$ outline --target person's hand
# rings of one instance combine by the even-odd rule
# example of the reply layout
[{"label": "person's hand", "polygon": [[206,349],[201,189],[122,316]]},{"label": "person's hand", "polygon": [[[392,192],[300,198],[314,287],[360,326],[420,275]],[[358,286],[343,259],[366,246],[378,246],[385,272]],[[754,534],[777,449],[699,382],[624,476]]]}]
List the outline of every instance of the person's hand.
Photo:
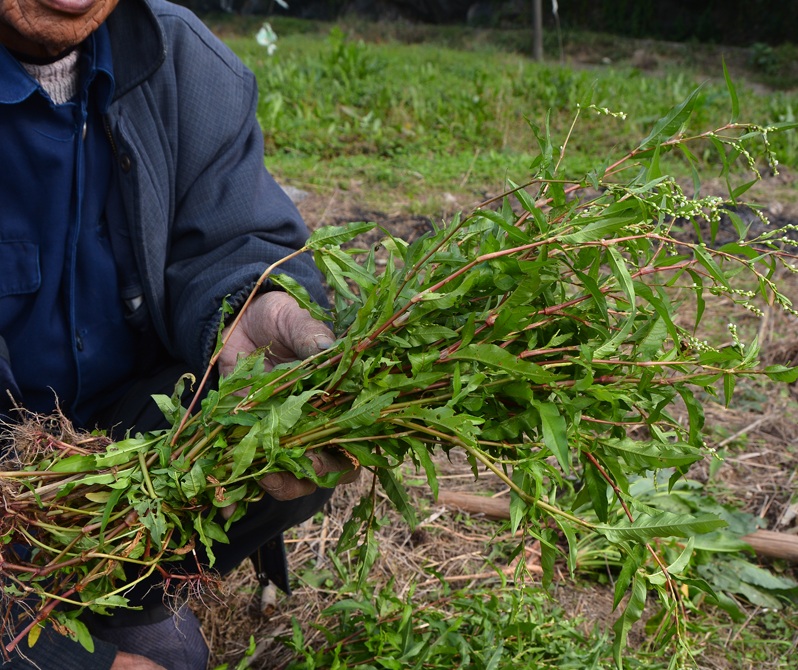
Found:
[{"label": "person's hand", "polygon": [[[315,319],[285,292],[273,291],[260,296],[253,301],[244,313],[237,327],[232,333],[220,355],[218,365],[221,375],[229,374],[235,367],[239,354],[248,355],[261,348],[265,349],[267,370],[279,363],[306,358],[330,347],[334,341],[333,333],[323,324]],[[275,499],[283,501],[290,500],[313,493],[318,485],[307,479],[299,479],[288,471],[267,474],[258,484]],[[308,453],[317,476],[324,476],[333,472],[343,472],[338,484],[351,483],[358,478],[360,470],[346,457],[330,451],[320,450]],[[237,507],[235,503],[221,509],[223,517],[230,518]],[[222,334],[225,338],[229,331],[229,326]]]},{"label": "person's hand", "polygon": [[[281,291],[272,291],[257,297],[248,307],[220,354],[218,362],[219,372],[223,375],[229,374],[235,367],[239,355],[249,355],[261,348],[265,350],[267,370],[280,363],[306,358],[330,347],[334,341],[333,333],[322,323],[314,318],[289,295]],[[227,337],[230,330],[230,326],[223,331],[223,337]]]},{"label": "person's hand", "polygon": [[120,651],[117,653],[110,670],[166,670],[164,667],[145,657]]},{"label": "person's hand", "polygon": [[[299,479],[291,473],[285,472],[277,472],[268,474],[259,481],[259,485],[271,496],[278,500],[285,501],[290,500],[313,493],[318,488],[315,483],[307,479]],[[355,466],[346,456],[325,450],[317,450],[305,452],[312,462],[316,474],[321,477],[334,472],[343,472],[337,484],[348,484],[357,480],[360,473],[360,468]]]}]

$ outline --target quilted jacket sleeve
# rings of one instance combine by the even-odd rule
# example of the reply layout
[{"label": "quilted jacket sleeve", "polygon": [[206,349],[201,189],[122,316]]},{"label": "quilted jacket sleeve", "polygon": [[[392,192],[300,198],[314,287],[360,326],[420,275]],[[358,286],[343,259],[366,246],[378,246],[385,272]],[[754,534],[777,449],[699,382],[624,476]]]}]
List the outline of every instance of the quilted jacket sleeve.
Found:
[{"label": "quilted jacket sleeve", "polygon": [[[257,87],[254,75],[190,13],[175,5],[153,2],[164,30],[167,58],[156,72],[117,103],[122,151],[128,150],[133,157],[133,186],[128,189],[134,244],[139,245],[142,273],[155,323],[172,354],[202,370],[212,350],[222,302],[227,296],[233,307],[240,305],[265,268],[302,246],[309,233],[298,211],[264,167],[263,138],[257,118]],[[325,300],[320,275],[309,254],[286,263],[278,270],[293,275],[321,305]]]}]

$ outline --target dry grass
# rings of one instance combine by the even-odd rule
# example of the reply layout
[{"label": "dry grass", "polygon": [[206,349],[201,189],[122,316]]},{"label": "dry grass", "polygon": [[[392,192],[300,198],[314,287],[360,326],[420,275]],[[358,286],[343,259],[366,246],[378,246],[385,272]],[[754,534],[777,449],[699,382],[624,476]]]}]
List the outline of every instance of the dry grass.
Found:
[{"label": "dry grass", "polygon": [[[302,622],[310,645],[324,645],[323,635],[311,628],[323,609],[341,597],[335,586],[341,583],[329,558],[354,505],[371,490],[371,477],[365,475],[357,483],[338,488],[323,519],[311,519],[287,537],[288,556],[296,586],[291,597],[278,594],[274,603],[269,598],[265,613],[261,607],[261,593],[250,564],[242,565],[225,581],[223,600],[225,604],[211,609],[197,608],[213,655],[211,668],[225,662],[233,664],[244,654],[251,634],[256,640],[257,650],[250,667],[264,670],[283,668],[291,655],[274,640],[281,635],[290,635],[292,617]],[[498,582],[497,569],[516,569],[506,558],[515,542],[499,523],[468,516],[435,503],[426,485],[415,485],[415,473],[408,471],[405,476],[421,522],[412,532],[377,488],[379,515],[391,519],[377,533],[381,556],[370,574],[370,583],[380,586],[393,580],[398,596],[405,596],[412,583],[416,586],[414,597],[421,601],[435,598],[440,591],[440,583],[428,570],[433,569],[445,580],[457,588],[484,582]],[[439,461],[441,489],[475,491],[501,496],[509,493],[494,475],[483,473],[475,483],[471,465],[453,453],[451,460]],[[535,571],[535,544],[530,543],[527,554],[530,573]],[[495,568],[485,562],[489,557]]]}]

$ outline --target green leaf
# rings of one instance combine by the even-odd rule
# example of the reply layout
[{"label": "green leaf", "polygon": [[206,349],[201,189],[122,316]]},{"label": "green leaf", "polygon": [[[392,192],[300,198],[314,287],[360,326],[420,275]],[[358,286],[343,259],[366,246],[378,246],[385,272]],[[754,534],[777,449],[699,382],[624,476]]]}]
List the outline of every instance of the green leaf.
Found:
[{"label": "green leaf", "polygon": [[[704,289],[703,278],[699,273],[692,269],[688,269],[687,271],[693,280],[696,305],[696,315],[694,323],[694,330],[698,330],[699,325],[701,322],[705,310],[706,304],[704,296]],[[678,338],[674,341],[679,342]]]},{"label": "green leaf", "polygon": [[574,223],[581,224],[588,221],[582,228],[573,233],[562,235],[559,239],[564,243],[578,245],[602,239],[610,239],[615,232],[637,221],[638,217],[637,213],[633,213],[622,216],[612,217],[594,217],[582,219],[576,219]]},{"label": "green leaf", "polygon": [[363,442],[342,442],[339,446],[340,448],[354,456],[361,465],[365,467],[370,467],[385,468],[390,466],[389,461],[382,455],[374,451],[372,442],[367,437],[363,437]]},{"label": "green leaf", "polygon": [[57,473],[73,473],[90,472],[96,470],[96,458],[92,455],[73,455],[56,461],[50,466],[49,471]]},{"label": "green leaf", "polygon": [[[372,397],[373,393],[362,393],[354,403],[351,408],[339,417],[334,420],[335,424],[345,428],[355,429],[360,427],[373,425],[380,417],[381,411],[392,404],[399,391],[393,391]],[[366,400],[361,400],[365,396]]]},{"label": "green leaf", "polygon": [[167,521],[162,511],[160,501],[145,500],[138,504],[135,508],[139,515],[139,520],[149,532],[150,537],[156,550],[160,551],[162,547],[162,543],[167,529]]},{"label": "green leaf", "polygon": [[540,563],[543,571],[542,580],[543,589],[548,589],[553,580],[555,562],[559,555],[556,545],[557,541],[557,534],[555,530],[550,528],[545,528],[541,530],[540,543]]},{"label": "green leaf", "polygon": [[270,282],[281,287],[298,302],[301,307],[305,309],[316,319],[320,321],[326,321],[330,318],[328,313],[316,303],[311,298],[306,288],[291,276],[281,272],[272,274],[269,278]]},{"label": "green leaf", "polygon": [[524,187],[520,187],[508,179],[510,186],[514,189],[514,194],[517,199],[525,211],[532,213],[538,210],[531,196],[527,192]]},{"label": "green leaf", "polygon": [[794,367],[790,367],[782,365],[772,365],[765,368],[764,372],[771,380],[790,384],[798,381],[798,366]]},{"label": "green leaf", "polygon": [[512,223],[506,220],[499,213],[489,210],[478,210],[475,214],[476,218],[482,217],[499,226],[506,233],[508,237],[514,244],[521,245],[528,243],[531,237],[521,229],[517,227]]},{"label": "green leaf", "polygon": [[328,226],[320,228],[312,233],[305,245],[308,249],[317,250],[331,246],[340,245],[350,241],[359,235],[373,229],[376,225],[375,223],[365,222],[353,222],[342,226]]},{"label": "green leaf", "polygon": [[399,483],[391,469],[381,468],[376,471],[382,486],[388,497],[408,524],[411,529],[415,529],[417,522],[415,511],[409,501],[406,491],[403,486]]},{"label": "green leaf", "polygon": [[321,393],[321,390],[311,389],[310,390],[290,396],[281,404],[277,410],[279,421],[279,430],[281,435],[286,434],[289,429],[293,427],[303,414],[304,407],[310,398]]},{"label": "green leaf", "polygon": [[449,355],[450,360],[470,360],[508,372],[514,377],[523,376],[537,383],[547,383],[556,379],[554,374],[535,364],[521,359],[504,349],[494,344],[471,344]]},{"label": "green leaf", "polygon": [[123,491],[122,487],[118,489],[114,489],[106,502],[101,520],[100,529],[100,541],[102,544],[104,532],[111,515],[114,511]]},{"label": "green leaf", "polygon": [[724,399],[724,403],[727,408],[729,408],[731,402],[735,387],[736,381],[735,376],[736,375],[729,373],[723,375]]},{"label": "green leaf", "polygon": [[195,462],[190,471],[179,479],[181,490],[188,500],[195,498],[199,493],[205,489],[207,485],[204,472],[200,463]]},{"label": "green leaf", "polygon": [[229,479],[233,480],[239,477],[252,463],[255,457],[258,446],[261,440],[261,435],[265,427],[264,424],[269,422],[272,417],[276,417],[276,413],[271,412],[267,418],[260,422],[252,426],[245,436],[232,448],[232,455],[233,465]]},{"label": "green leaf", "polygon": [[368,291],[372,289],[377,283],[377,279],[375,275],[367,270],[360,264],[355,261],[350,254],[344,252],[336,247],[321,251],[317,254],[330,259],[334,263],[340,268],[340,276],[353,282],[363,290]]},{"label": "green leaf", "polygon": [[94,641],[86,625],[79,619],[71,617],[65,617],[60,620],[69,630],[73,638],[79,642],[84,649],[90,653],[94,652],[95,646]]},{"label": "green leaf", "polygon": [[759,177],[752,180],[744,183],[731,191],[730,196],[732,201],[736,201],[737,199],[760,181]]},{"label": "green leaf", "polygon": [[543,440],[545,445],[556,458],[561,467],[567,475],[570,471],[570,451],[567,436],[567,426],[556,405],[552,403],[533,402],[540,415]]},{"label": "green leaf", "polygon": [[633,310],[635,303],[635,291],[633,281],[626,265],[626,261],[618,250],[614,246],[610,246],[607,250],[609,255],[608,260],[613,270],[613,274],[618,281]]},{"label": "green leaf", "polygon": [[601,522],[606,522],[608,518],[609,505],[607,496],[608,484],[594,465],[589,461],[585,463],[584,472],[585,485],[588,491],[591,503],[596,515]]},{"label": "green leaf", "polygon": [[633,548],[626,557],[616,581],[614,590],[613,609],[616,609],[625,595],[633,578],[642,564],[644,559],[645,547],[638,546]]},{"label": "green leaf", "polygon": [[653,515],[640,513],[633,524],[624,518],[613,526],[602,524],[596,525],[596,530],[604,535],[610,542],[617,543],[628,541],[644,543],[656,538],[667,537],[687,537],[697,534],[707,533],[726,526],[726,522],[711,514],[705,514],[694,516],[675,514],[668,511]]},{"label": "green leaf", "polygon": [[717,283],[727,289],[731,289],[728,279],[715,262],[711,255],[707,252],[705,248],[699,245],[695,245],[693,249],[698,261],[709,273]]},{"label": "green leaf", "polygon": [[671,108],[667,114],[657,121],[649,135],[643,140],[637,148],[637,151],[652,149],[657,145],[667,140],[681,132],[688,120],[696,104],[701,89],[697,88],[683,102]]},{"label": "green leaf", "polygon": [[730,97],[732,110],[731,111],[730,123],[736,123],[739,116],[740,108],[736,89],[732,81],[724,57],[722,63],[725,81]]},{"label": "green leaf", "polygon": [[[689,388],[680,385],[676,389],[681,396],[684,402],[688,412],[689,426],[689,432],[688,439],[689,443],[700,447],[703,443],[701,432],[703,428],[705,419],[703,407]],[[697,383],[698,379],[693,382]]]},{"label": "green leaf", "polygon": [[613,645],[613,655],[618,670],[623,670],[623,651],[626,646],[628,634],[633,624],[642,618],[646,597],[645,579],[636,571],[632,580],[631,593],[625,609],[613,626],[615,637]]},{"label": "green leaf", "polygon": [[698,161],[694,154],[682,142],[678,146],[681,151],[686,157],[691,170],[692,181],[693,183],[694,197],[698,198],[700,194],[701,184],[701,179],[698,171],[696,165]]},{"label": "green leaf", "polygon": [[142,450],[146,450],[155,440],[150,440],[140,437],[134,437],[109,445],[105,454],[98,454],[94,457],[96,461],[96,468],[106,468],[115,467],[126,464],[133,460],[136,460],[138,452]]},{"label": "green leaf", "polygon": [[[680,575],[687,567],[694,551],[695,537],[690,537],[684,549],[673,563],[667,567],[667,575]],[[667,576],[665,572],[660,570],[649,575],[648,578],[650,583],[661,586],[666,584]]]},{"label": "green leaf", "polygon": [[656,318],[648,333],[638,346],[638,360],[653,360],[661,351],[668,335],[668,331],[667,326],[661,318]]},{"label": "green leaf", "polygon": [[[509,510],[510,514],[510,530],[511,534],[515,535],[521,523],[529,510],[529,505],[517,494],[515,489],[511,489]],[[515,485],[523,491],[529,491],[529,474],[519,467],[513,469],[512,480]]]},{"label": "green leaf", "polygon": [[434,498],[437,500],[439,491],[437,475],[437,470],[425,444],[419,440],[408,440],[412,449],[419,462],[422,466],[426,474],[428,483]]}]

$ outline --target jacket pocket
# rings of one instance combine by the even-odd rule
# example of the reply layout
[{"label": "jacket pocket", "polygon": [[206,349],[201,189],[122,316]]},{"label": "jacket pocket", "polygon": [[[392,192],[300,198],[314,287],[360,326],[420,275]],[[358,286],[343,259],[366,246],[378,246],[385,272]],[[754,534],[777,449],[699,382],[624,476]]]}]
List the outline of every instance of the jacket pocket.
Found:
[{"label": "jacket pocket", "polygon": [[41,284],[41,278],[39,256],[39,246],[35,243],[23,241],[0,241],[0,298],[7,296],[32,293],[38,290]]}]

